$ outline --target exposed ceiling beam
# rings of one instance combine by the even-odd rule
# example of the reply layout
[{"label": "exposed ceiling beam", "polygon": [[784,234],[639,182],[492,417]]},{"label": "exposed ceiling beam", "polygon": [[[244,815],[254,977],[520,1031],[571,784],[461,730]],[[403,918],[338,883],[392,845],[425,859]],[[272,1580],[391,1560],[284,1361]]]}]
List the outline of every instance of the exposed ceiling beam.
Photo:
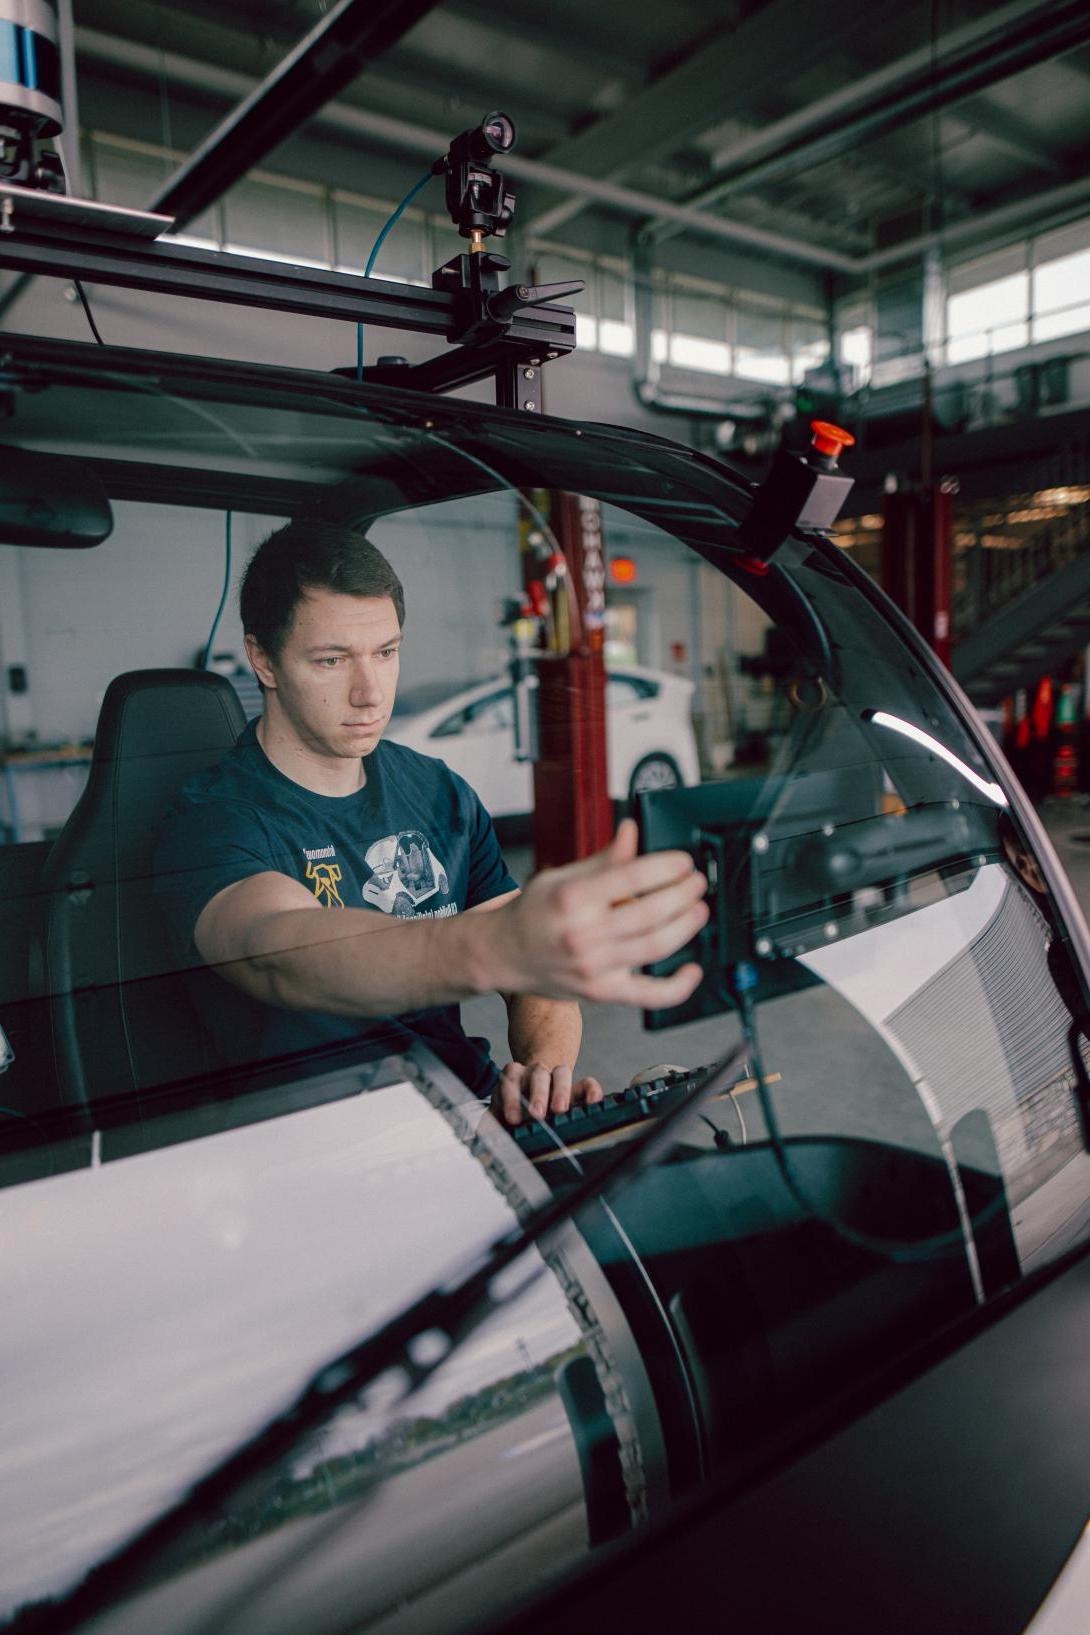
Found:
[{"label": "exposed ceiling beam", "polygon": [[[252,92],[257,82],[272,71],[288,49],[278,34],[276,42],[239,31],[245,20],[242,7],[221,6],[222,21],[209,21],[202,11],[198,35],[191,10],[144,0],[91,0],[96,18],[102,12],[106,20],[81,38],[97,40],[110,37],[190,61],[192,52],[217,69],[237,71],[234,91],[212,78],[203,102],[236,101]],[[399,118],[408,110],[423,124],[441,128],[451,119],[468,126],[496,103],[490,61],[481,62],[479,80],[456,74],[425,48],[436,22],[443,20],[446,3],[423,18],[408,38],[369,65],[357,81],[340,94],[350,103],[363,97],[367,106]],[[537,148],[557,142],[565,135],[568,126],[545,81],[532,94],[520,95],[517,111],[519,132],[530,132]],[[148,81],[148,89],[168,114],[169,103],[157,72],[137,68],[133,71]],[[196,143],[194,123],[178,124],[191,134],[178,144],[184,152]],[[128,135],[139,135],[130,115],[124,128]],[[162,115],[154,122],[157,133],[163,123]],[[452,83],[457,86],[457,99],[452,99]],[[213,116],[205,113],[205,129]]]},{"label": "exposed ceiling beam", "polygon": [[858,262],[859,271],[865,274],[919,255],[934,247],[946,251],[965,243],[985,248],[990,240],[1001,237],[1023,222],[1030,222],[1034,230],[1040,230],[1038,225],[1090,203],[1090,174],[1043,193],[1035,193],[981,216],[969,219],[870,254]]},{"label": "exposed ceiling beam", "polygon": [[[594,200],[636,218],[664,212],[683,226],[711,238],[778,255],[802,264],[850,272],[856,263],[841,253],[726,218],[677,206],[651,195],[510,153],[502,161],[505,175]],[[157,84],[161,78],[200,92],[235,99],[252,87],[249,78],[235,71],[82,28],[77,29],[77,48],[82,56],[149,77]],[[394,152],[423,155],[432,160],[442,155],[449,146],[450,131],[435,131],[340,101],[326,104],[315,116],[316,123],[349,136],[371,140]]]},{"label": "exposed ceiling beam", "polygon": [[[868,6],[827,7],[790,0],[771,0],[731,33],[724,33],[608,115],[546,154],[547,164],[598,179],[615,180],[625,175],[633,166],[677,148],[723,120],[735,100],[744,99],[747,105],[812,65],[849,33],[878,25],[883,12],[901,9],[889,0],[872,0]],[[583,199],[556,189],[533,201],[526,231],[547,235],[583,208]]]},{"label": "exposed ceiling beam", "polygon": [[209,136],[148,203],[148,210],[172,216],[178,229],[196,217],[302,125],[431,10],[438,0],[341,0]]},{"label": "exposed ceiling beam", "polygon": [[[934,50],[928,45],[755,133],[716,158],[717,180],[686,198],[685,203],[702,209],[734,192],[846,153],[864,141],[964,98],[1090,40],[1090,9],[1084,0],[1018,0],[940,38]],[[668,226],[654,237],[672,236]]]},{"label": "exposed ceiling beam", "polygon": [[958,105],[954,117],[969,126],[972,131],[983,136],[994,146],[1012,155],[1023,163],[1057,177],[1067,175],[1067,168],[1046,147],[1026,123],[1006,107],[1001,107],[981,96],[975,96]]},{"label": "exposed ceiling beam", "polygon": [[[791,261],[859,277],[939,244],[941,235],[932,234],[856,258],[687,206],[674,204],[622,186],[510,154],[504,157],[503,169],[513,177],[596,200],[634,218],[645,219],[657,215],[703,236],[779,255]],[[198,91],[234,99],[246,92],[252,81],[238,72],[83,29],[77,29],[77,49],[81,55],[151,77],[156,84],[162,78]],[[315,117],[317,123],[341,133],[382,145],[388,151],[436,158],[448,148],[450,132],[435,131],[340,102],[328,103]],[[947,247],[973,240],[983,245],[1027,218],[1049,218],[1090,201],[1090,175],[1062,187],[1030,196],[988,214],[945,228],[940,242]]]},{"label": "exposed ceiling beam", "polygon": [[[618,75],[638,86],[646,79],[637,35],[628,40],[618,31],[615,17],[608,8],[583,5],[577,16],[569,13],[564,16],[562,34],[558,17],[554,49],[597,68],[602,78]],[[446,0],[442,15],[455,23],[474,22],[492,31],[499,30],[509,36],[527,42],[527,31],[524,18],[515,13],[505,13],[495,5],[495,0]]]}]

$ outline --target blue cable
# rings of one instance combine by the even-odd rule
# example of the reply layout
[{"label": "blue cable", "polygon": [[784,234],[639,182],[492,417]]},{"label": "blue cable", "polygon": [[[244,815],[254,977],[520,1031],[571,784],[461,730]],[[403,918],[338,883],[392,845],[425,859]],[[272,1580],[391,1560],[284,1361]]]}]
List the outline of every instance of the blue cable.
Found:
[{"label": "blue cable", "polygon": [[[381,229],[370,252],[364,272],[365,278],[370,276],[385,240],[407,207],[431,179],[433,172],[429,169],[405,196]],[[357,323],[357,350],[356,379],[361,382],[363,375],[363,358],[364,354],[363,323]]]},{"label": "blue cable", "polygon": [[213,644],[226,603],[230,585],[232,553],[232,513],[228,510],[225,514],[225,572],[223,588],[219,604],[213,622],[205,649],[198,667],[203,670],[207,670],[212,651]]}]

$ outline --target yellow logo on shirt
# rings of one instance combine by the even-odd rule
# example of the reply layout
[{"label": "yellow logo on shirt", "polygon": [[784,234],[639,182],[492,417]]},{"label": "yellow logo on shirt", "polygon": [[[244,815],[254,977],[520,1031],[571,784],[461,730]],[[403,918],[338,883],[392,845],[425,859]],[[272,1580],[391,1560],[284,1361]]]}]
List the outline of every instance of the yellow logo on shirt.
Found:
[{"label": "yellow logo on shirt", "polygon": [[338,883],[342,877],[342,871],[336,863],[318,863],[308,860],[306,874],[307,879],[314,881],[314,895],[319,901],[323,901],[326,905],[344,907],[338,888]]}]

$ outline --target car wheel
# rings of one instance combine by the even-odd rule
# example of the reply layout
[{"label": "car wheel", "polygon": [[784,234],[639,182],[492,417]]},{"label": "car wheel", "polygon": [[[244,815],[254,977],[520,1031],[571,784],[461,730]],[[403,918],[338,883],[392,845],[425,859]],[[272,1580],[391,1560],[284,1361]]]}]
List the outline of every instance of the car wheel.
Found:
[{"label": "car wheel", "polygon": [[630,800],[635,800],[636,795],[678,788],[682,782],[678,766],[671,757],[663,753],[653,753],[641,760],[632,773],[629,789]]}]

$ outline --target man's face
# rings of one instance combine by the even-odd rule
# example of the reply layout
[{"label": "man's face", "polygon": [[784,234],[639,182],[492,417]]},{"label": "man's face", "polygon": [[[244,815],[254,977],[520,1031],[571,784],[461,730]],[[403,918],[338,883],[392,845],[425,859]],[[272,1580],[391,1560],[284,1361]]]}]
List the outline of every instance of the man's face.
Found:
[{"label": "man's face", "polygon": [[266,712],[305,749],[330,758],[358,759],[373,752],[391,715],[397,687],[401,633],[393,602],[387,598],[358,597],[320,588],[308,589],[295,609],[294,621],[278,657],[273,660],[247,635],[247,651],[267,694]]}]

